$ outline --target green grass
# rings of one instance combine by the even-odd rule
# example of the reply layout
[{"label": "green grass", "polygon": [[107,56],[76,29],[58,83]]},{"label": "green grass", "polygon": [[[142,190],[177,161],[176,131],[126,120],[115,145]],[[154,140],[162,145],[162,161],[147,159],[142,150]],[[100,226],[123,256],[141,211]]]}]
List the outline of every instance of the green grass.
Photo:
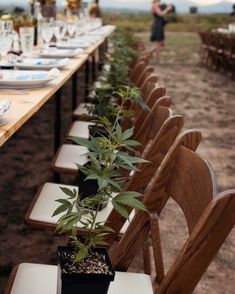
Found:
[{"label": "green grass", "polygon": [[[180,64],[194,64],[198,62],[198,55],[200,47],[200,40],[198,35],[194,33],[182,32],[167,32],[166,37],[166,47],[162,50],[161,59],[165,64],[171,63],[171,64],[175,63]],[[139,33],[135,35],[141,40],[148,46],[155,46],[155,44],[149,42],[149,32]]]},{"label": "green grass", "polygon": [[[169,17],[169,20],[173,20],[176,22],[170,22],[166,27],[166,31],[185,32],[197,32],[201,30],[210,30],[219,27],[227,26],[230,23],[234,22],[234,18],[228,15],[222,14],[214,14],[210,15],[181,15]],[[127,29],[129,31],[134,33],[139,32],[145,32],[150,31],[151,26],[152,22],[152,17],[150,13],[141,13],[137,14],[123,13],[104,13],[103,15],[105,23],[113,24],[121,28]]]}]

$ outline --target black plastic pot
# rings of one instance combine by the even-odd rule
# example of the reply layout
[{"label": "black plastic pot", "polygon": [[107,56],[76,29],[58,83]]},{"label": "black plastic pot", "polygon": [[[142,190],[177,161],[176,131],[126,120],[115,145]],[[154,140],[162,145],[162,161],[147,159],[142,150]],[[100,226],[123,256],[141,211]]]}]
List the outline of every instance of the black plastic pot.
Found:
[{"label": "black plastic pot", "polygon": [[99,125],[90,125],[89,128],[89,132],[90,136],[94,137],[98,137],[102,135],[104,136],[108,136],[107,135],[106,131],[104,127]]},{"label": "black plastic pot", "polygon": [[[86,179],[86,175],[82,172],[80,170],[76,178],[75,179],[75,185],[78,185],[79,189],[79,192],[81,200],[82,200],[88,197],[91,197],[97,194],[99,188],[98,181],[93,179],[85,180]],[[103,209],[103,208],[107,206],[107,203],[106,205],[102,204],[98,209],[99,211]],[[85,165],[85,166],[89,164],[89,162]],[[93,208],[96,209],[96,207]]]},{"label": "black plastic pot", "polygon": [[92,251],[104,254],[106,258],[107,264],[112,274],[95,274],[79,273],[75,274],[63,273],[63,266],[65,262],[61,257],[61,252],[72,252],[72,247],[64,247],[60,246],[58,249],[58,267],[57,290],[57,294],[79,294],[77,293],[86,294],[107,294],[109,288],[110,282],[114,280],[115,274],[106,249],[101,248],[97,248]]}]

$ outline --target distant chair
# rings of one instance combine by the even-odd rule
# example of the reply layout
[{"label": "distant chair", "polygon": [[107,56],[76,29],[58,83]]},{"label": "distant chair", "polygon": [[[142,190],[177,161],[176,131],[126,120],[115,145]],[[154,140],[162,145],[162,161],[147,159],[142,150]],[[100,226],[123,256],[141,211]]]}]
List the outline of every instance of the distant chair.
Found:
[{"label": "distant chair", "polygon": [[197,14],[198,12],[198,7],[194,6],[190,7],[189,10],[190,14]]},{"label": "distant chair", "polygon": [[232,16],[235,16],[235,4],[233,4],[232,9],[233,11],[231,13]]}]

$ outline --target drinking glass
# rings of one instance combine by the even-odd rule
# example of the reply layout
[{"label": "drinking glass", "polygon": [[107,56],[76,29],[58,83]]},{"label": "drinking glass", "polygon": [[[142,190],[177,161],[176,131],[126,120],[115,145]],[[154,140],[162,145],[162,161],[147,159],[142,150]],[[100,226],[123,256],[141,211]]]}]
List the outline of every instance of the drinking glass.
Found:
[{"label": "drinking glass", "polygon": [[20,35],[20,39],[21,49],[23,52],[24,53],[28,53],[32,52],[34,44],[34,27],[21,27],[19,30]]},{"label": "drinking glass", "polygon": [[41,24],[41,31],[42,39],[43,39],[45,43],[45,47],[48,48],[49,48],[49,44],[53,36],[54,32],[53,23],[51,22],[45,22]]},{"label": "drinking glass", "polygon": [[55,21],[54,26],[54,34],[56,38],[57,43],[59,42],[64,38],[67,31],[67,26],[66,22],[65,22],[61,20],[57,20],[59,21]]},{"label": "drinking glass", "polygon": [[3,56],[3,58],[6,58],[8,52],[11,50],[13,42],[14,32],[15,31],[9,30],[0,30],[0,48],[1,60]]},{"label": "drinking glass", "polygon": [[68,23],[67,28],[69,36],[71,37],[69,38],[73,38],[75,36],[77,28],[76,23],[75,21],[71,21],[69,22]]},{"label": "drinking glass", "polygon": [[0,30],[9,30],[9,31],[13,30],[13,21],[11,20],[0,20]]}]

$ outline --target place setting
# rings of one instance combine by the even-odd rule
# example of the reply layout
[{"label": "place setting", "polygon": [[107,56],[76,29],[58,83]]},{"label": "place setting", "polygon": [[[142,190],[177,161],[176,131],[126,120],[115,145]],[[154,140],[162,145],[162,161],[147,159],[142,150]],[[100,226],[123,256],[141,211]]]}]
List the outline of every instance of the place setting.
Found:
[{"label": "place setting", "polygon": [[36,88],[44,86],[50,82],[56,79],[59,75],[59,70],[55,68],[49,71],[42,71],[10,70],[5,70],[1,72],[0,79],[0,91],[3,89],[17,89],[15,90],[21,89],[25,89]]}]

